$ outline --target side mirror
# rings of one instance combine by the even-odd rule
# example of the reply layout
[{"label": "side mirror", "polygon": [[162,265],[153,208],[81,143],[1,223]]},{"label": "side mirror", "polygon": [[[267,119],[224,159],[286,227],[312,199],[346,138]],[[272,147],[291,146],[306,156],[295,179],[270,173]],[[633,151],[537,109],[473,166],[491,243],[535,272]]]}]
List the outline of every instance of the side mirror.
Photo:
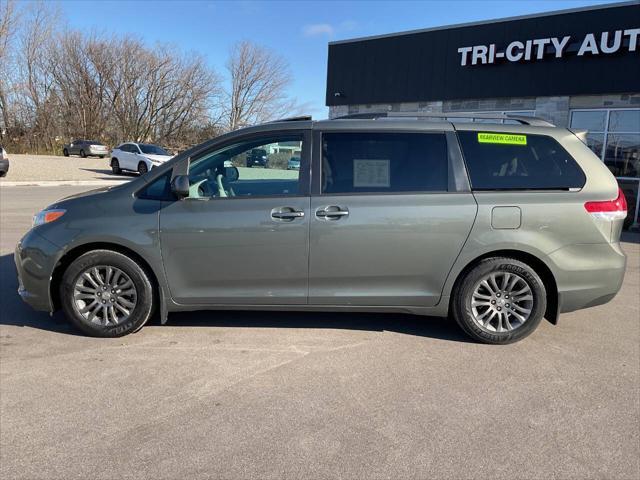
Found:
[{"label": "side mirror", "polygon": [[228,182],[234,182],[238,180],[239,176],[239,171],[237,167],[233,166],[229,167],[225,167],[225,177]]},{"label": "side mirror", "polygon": [[176,175],[171,182],[171,191],[175,194],[178,199],[182,199],[189,196],[189,187],[190,187],[188,175]]}]

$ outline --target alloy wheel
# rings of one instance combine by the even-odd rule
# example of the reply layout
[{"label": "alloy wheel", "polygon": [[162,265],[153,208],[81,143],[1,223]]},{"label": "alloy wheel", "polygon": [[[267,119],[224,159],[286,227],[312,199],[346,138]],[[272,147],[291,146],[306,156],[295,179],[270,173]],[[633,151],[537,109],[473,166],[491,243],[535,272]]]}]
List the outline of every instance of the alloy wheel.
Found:
[{"label": "alloy wheel", "polygon": [[476,285],[473,292],[471,302],[472,315],[474,322],[484,330],[498,333],[511,331],[521,327],[530,318],[534,303],[533,292],[528,282],[522,276],[509,272],[493,272],[484,276]]},{"label": "alloy wheel", "polygon": [[117,267],[100,265],[88,268],[80,274],[74,286],[73,293],[73,303],[79,314],[89,322],[104,326],[121,324],[127,320],[137,305],[137,293],[135,285],[129,276]]}]

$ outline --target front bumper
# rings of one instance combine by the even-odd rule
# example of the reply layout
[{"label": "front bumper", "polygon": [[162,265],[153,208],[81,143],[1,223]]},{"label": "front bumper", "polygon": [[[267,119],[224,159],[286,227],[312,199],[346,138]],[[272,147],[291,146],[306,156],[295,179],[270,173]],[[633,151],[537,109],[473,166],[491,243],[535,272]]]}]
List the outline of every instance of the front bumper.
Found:
[{"label": "front bumper", "polygon": [[61,249],[40,235],[32,229],[20,240],[15,249],[14,256],[18,277],[18,293],[23,300],[36,310],[52,312],[54,308],[50,292],[50,285],[53,272]]},{"label": "front bumper", "polygon": [[626,257],[620,247],[619,243],[605,243],[601,244],[583,244],[571,245],[557,250],[549,255],[549,259],[554,266],[554,275],[556,279],[561,305],[561,312],[568,312],[603,304],[613,299],[621,287],[624,277],[626,265]]}]

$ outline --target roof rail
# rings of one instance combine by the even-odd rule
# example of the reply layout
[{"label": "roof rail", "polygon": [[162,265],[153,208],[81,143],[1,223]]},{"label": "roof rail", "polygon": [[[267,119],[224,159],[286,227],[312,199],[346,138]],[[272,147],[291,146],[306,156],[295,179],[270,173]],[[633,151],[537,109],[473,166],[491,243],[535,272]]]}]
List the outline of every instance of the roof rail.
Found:
[{"label": "roof rail", "polygon": [[487,120],[512,120],[524,125],[551,127],[556,126],[543,119],[537,117],[521,116],[498,113],[457,113],[453,112],[443,113],[419,112],[391,112],[376,112],[358,113],[346,115],[334,118],[334,120],[345,119],[370,119],[393,118],[440,118],[446,120],[452,119]]},{"label": "roof rail", "polygon": [[300,116],[284,118],[271,121],[265,123],[289,122],[306,121],[311,121],[313,116],[309,115],[303,115],[305,116]]}]

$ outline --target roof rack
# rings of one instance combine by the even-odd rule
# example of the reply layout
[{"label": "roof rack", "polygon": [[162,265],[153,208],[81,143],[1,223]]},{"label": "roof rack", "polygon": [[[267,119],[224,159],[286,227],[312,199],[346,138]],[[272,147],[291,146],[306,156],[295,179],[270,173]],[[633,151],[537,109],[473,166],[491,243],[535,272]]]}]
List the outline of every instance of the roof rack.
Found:
[{"label": "roof rack", "polygon": [[393,118],[441,118],[446,120],[459,118],[473,120],[512,120],[524,125],[550,127],[556,126],[543,119],[536,117],[510,115],[498,113],[457,113],[453,112],[443,113],[419,112],[391,112],[371,112],[350,114],[334,118],[334,120],[347,119],[370,119]]},{"label": "roof rack", "polygon": [[267,123],[288,122],[308,121],[312,121],[312,116],[308,115],[303,115],[305,116],[301,116],[291,117],[275,120],[267,122]]}]

